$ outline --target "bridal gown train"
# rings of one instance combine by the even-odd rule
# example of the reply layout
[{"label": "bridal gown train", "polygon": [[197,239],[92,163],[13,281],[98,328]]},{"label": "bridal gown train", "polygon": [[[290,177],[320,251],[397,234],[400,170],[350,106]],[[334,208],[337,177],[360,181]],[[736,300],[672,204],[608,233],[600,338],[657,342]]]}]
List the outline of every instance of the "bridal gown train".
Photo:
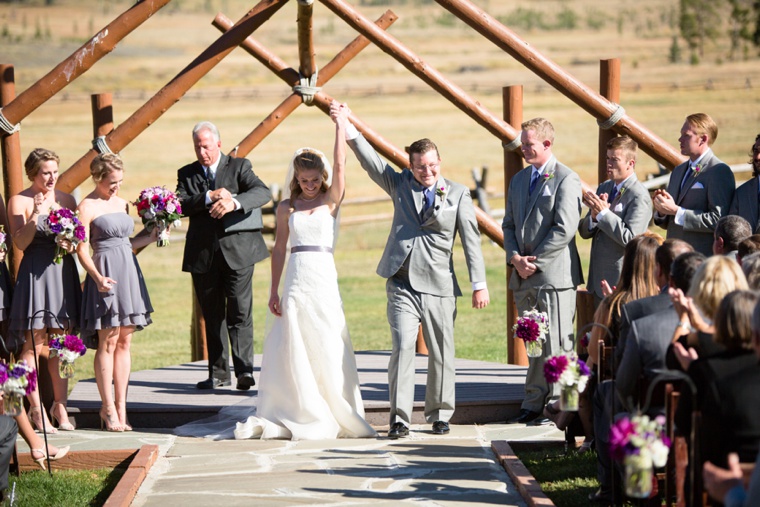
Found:
[{"label": "bridal gown train", "polygon": [[[325,206],[313,213],[292,212],[289,220],[291,254],[288,261],[281,300],[282,317],[272,317],[274,322],[265,340],[259,383],[257,407],[246,407],[251,415],[244,418],[237,409],[238,421],[234,428],[234,437],[238,439],[255,438],[282,438],[300,440],[367,437],[376,436],[375,432],[365,420],[354,353],[344,316],[332,251],[335,220]],[[225,438],[226,429],[218,426],[211,437]],[[185,428],[180,428],[178,434],[188,434]],[[229,414],[235,414],[235,407],[231,407]]]}]

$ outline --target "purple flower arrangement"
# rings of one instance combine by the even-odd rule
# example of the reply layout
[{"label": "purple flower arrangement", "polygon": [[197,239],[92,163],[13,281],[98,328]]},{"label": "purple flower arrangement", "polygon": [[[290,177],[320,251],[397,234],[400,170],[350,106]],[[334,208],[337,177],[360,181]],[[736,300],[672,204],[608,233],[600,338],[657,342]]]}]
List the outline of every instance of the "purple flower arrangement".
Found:
[{"label": "purple flower arrangement", "polygon": [[7,234],[5,231],[4,225],[0,225],[0,251],[2,252],[6,252],[8,248],[7,239]]},{"label": "purple flower arrangement", "polygon": [[61,264],[63,256],[69,253],[59,245],[62,240],[68,240],[75,248],[80,243],[86,241],[86,232],[84,227],[78,217],[78,212],[74,212],[64,206],[54,210],[51,209],[44,223],[45,231],[49,234],[55,235],[56,247],[54,262],[57,264]]},{"label": "purple flower arrangement", "polygon": [[540,312],[535,309],[523,312],[522,316],[517,319],[517,323],[512,328],[515,337],[523,340],[526,342],[540,341],[544,342],[549,331],[549,322],[548,315],[544,312]]},{"label": "purple flower arrangement", "polygon": [[36,389],[37,381],[37,372],[23,360],[8,364],[0,359],[0,387],[6,395],[16,394],[17,395],[28,395]]},{"label": "purple flower arrangement", "polygon": [[141,218],[143,223],[150,232],[154,227],[158,227],[159,231],[159,238],[157,242],[157,246],[161,247],[169,245],[168,226],[179,227],[182,210],[180,201],[176,194],[163,187],[150,187],[142,190],[138,199],[132,203],[136,206],[138,214]]},{"label": "purple flower arrangement", "polygon": [[50,352],[55,356],[59,357],[60,360],[71,363],[86,353],[86,348],[81,339],[74,335],[53,335],[49,342]]},{"label": "purple flower arrangement", "polygon": [[545,361],[544,366],[544,374],[545,378],[548,383],[558,383],[564,388],[577,386],[578,392],[583,392],[590,377],[590,370],[584,361],[578,358],[577,354],[573,353],[552,356]]},{"label": "purple flower arrangement", "polygon": [[610,453],[612,458],[617,461],[622,462],[629,456],[636,456],[644,462],[645,466],[652,467],[661,467],[666,465],[669,448],[671,443],[664,430],[665,416],[658,416],[653,420],[645,415],[635,415],[631,417],[623,417],[614,422],[610,429]]}]

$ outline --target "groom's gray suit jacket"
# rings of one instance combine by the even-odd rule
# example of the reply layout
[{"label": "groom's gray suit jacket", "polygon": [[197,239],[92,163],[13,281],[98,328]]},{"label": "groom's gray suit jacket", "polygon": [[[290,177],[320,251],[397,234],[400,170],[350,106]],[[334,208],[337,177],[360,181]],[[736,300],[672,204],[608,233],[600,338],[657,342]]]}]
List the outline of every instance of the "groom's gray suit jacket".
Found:
[{"label": "groom's gray suit jacket", "polygon": [[388,240],[377,270],[378,275],[388,279],[397,273],[408,257],[408,279],[414,291],[445,297],[462,295],[453,268],[453,247],[456,234],[460,234],[471,282],[486,282],[485,268],[480,245],[480,235],[469,190],[463,185],[441,178],[436,185],[436,189],[445,188],[443,196],[436,192],[434,203],[420,219],[423,206],[423,189],[408,169],[398,172],[384,163],[363,136],[359,136],[349,142],[363,168],[374,182],[380,186],[392,199],[394,204],[394,216]]},{"label": "groom's gray suit jacket", "polygon": [[[601,283],[605,279],[611,287],[617,285],[621,270],[626,245],[634,237],[646,231],[652,216],[652,202],[648,191],[638,180],[635,174],[623,183],[620,192],[610,204],[609,211],[600,218],[595,227],[591,229],[592,220],[590,212],[582,219],[578,230],[581,237],[585,239],[592,239],[587,289],[601,299],[603,298]],[[600,184],[597,190],[598,195],[605,193],[609,195],[615,184],[611,179]]]}]

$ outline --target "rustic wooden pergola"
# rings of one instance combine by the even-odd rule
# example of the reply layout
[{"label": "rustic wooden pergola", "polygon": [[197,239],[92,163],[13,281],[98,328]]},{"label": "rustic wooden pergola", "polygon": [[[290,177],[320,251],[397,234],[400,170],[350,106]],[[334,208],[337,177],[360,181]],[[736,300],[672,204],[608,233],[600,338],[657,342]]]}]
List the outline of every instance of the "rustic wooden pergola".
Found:
[{"label": "rustic wooden pergola", "polygon": [[[488,110],[386,31],[398,17],[388,10],[374,23],[343,0],[319,0],[331,11],[360,34],[328,63],[317,72],[312,26],[313,0],[298,0],[297,24],[299,65],[297,70],[289,66],[250,35],[286,4],[288,0],[262,0],[235,23],[220,13],[212,22],[223,34],[121,124],[113,127],[110,93],[97,95],[92,98],[94,146],[60,176],[57,186],[68,193],[88,178],[90,161],[102,150],[121,151],[157,120],[206,74],[239,45],[292,88],[292,92],[237,145],[233,154],[244,158],[301,104],[313,105],[327,114],[332,97],[320,89],[371,42],[441,95],[500,141],[504,154],[505,194],[510,180],[523,166],[519,148],[520,125],[522,121],[522,86],[508,86],[503,89],[503,109],[501,117]],[[626,134],[636,140],[643,151],[668,168],[672,168],[683,160],[678,151],[625,113],[619,102],[619,60],[603,60],[601,92],[594,91],[537,51],[497,20],[467,0],[435,0],[439,4],[589,113],[600,124],[598,180],[605,180],[605,143],[611,136]],[[107,55],[119,42],[171,0],[142,0],[128,9],[47,74],[16,97],[12,64],[0,64],[0,138],[6,198],[23,190],[19,134],[15,128],[24,118]],[[351,121],[381,155],[400,168],[409,167],[407,154],[390,143],[357,116],[352,114]],[[496,243],[503,245],[503,234],[500,225],[478,207],[477,217],[480,230]],[[202,359],[205,354],[205,338],[195,316],[192,348],[193,360]],[[523,345],[507,339],[509,363],[528,364]],[[511,329],[515,316],[514,304],[510,302],[507,314],[507,329]],[[14,248],[10,256],[14,273],[20,261],[21,252]],[[589,320],[588,309],[581,306],[581,321]],[[513,300],[508,290],[508,302]]]}]

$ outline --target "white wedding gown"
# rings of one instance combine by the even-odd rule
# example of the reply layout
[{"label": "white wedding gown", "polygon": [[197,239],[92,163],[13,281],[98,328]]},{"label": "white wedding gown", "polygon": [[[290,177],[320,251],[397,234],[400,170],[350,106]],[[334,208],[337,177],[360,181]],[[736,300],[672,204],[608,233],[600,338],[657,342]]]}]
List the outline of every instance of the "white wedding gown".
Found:
[{"label": "white wedding gown", "polygon": [[[290,254],[281,302],[282,317],[273,317],[274,322],[265,340],[258,392],[258,407],[244,404],[223,409],[220,417],[200,431],[196,422],[177,429],[179,434],[229,439],[230,419],[236,420],[233,433],[236,439],[259,438],[279,438],[299,440],[369,437],[377,435],[365,420],[354,354],[342,307],[333,255],[326,251],[317,251],[313,249]],[[333,248],[334,218],[325,206],[310,214],[295,211],[289,216],[290,247],[316,247]]]}]

